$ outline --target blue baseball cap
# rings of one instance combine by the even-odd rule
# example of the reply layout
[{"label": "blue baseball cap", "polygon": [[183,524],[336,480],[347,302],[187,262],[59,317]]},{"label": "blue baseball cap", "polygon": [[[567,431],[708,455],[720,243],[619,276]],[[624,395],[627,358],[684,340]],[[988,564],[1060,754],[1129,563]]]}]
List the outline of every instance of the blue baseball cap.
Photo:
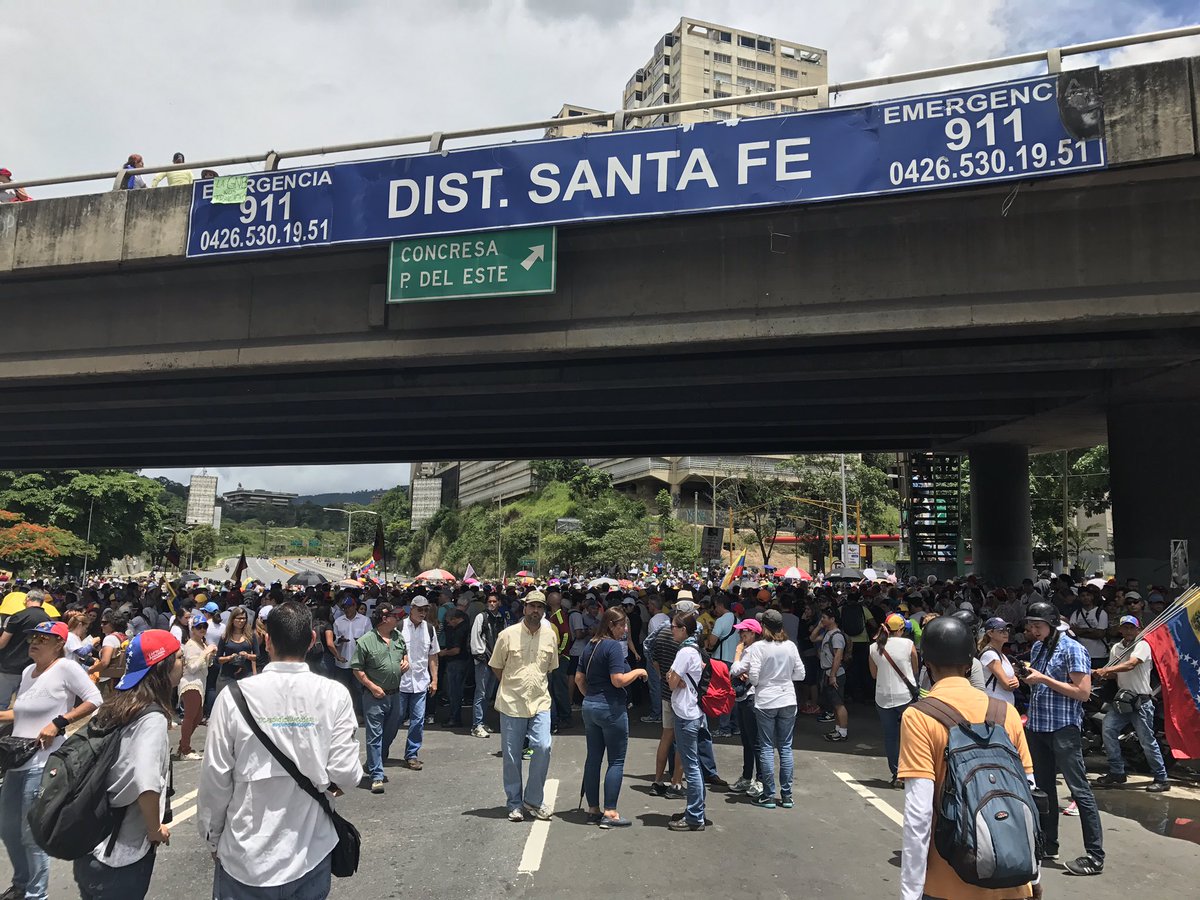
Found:
[{"label": "blue baseball cap", "polygon": [[209,601],[202,607],[204,611],[211,613],[216,613],[220,611],[219,607],[214,601]]},{"label": "blue baseball cap", "polygon": [[209,623],[207,618],[201,614],[197,614],[190,619],[189,625],[193,628],[208,627]]},{"label": "blue baseball cap", "polygon": [[1140,628],[1140,623],[1138,619],[1131,615],[1121,616],[1119,621],[1119,625],[1130,625]]},{"label": "blue baseball cap", "polygon": [[116,686],[116,690],[123,691],[131,689],[137,685],[153,667],[180,650],[181,644],[170,632],[158,629],[150,629],[134,637],[129,643],[127,655],[127,670]]}]

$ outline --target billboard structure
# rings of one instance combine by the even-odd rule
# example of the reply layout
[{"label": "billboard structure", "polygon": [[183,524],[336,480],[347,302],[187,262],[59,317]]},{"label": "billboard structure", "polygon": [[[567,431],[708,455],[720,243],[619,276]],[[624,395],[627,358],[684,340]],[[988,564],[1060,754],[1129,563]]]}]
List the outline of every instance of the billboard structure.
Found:
[{"label": "billboard structure", "polygon": [[192,475],[189,487],[185,520],[185,524],[189,526],[200,525],[214,526],[214,515],[218,481],[218,477],[205,474]]},{"label": "billboard structure", "polygon": [[442,477],[419,477],[412,481],[411,529],[415,531],[432,518],[441,506],[442,498]]}]

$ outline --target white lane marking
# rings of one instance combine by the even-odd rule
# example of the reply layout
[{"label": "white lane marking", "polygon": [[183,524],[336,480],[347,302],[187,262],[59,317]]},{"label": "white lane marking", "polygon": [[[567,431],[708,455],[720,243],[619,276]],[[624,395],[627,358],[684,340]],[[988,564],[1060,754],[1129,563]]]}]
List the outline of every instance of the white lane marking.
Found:
[{"label": "white lane marking", "polygon": [[188,819],[197,813],[198,806],[192,806],[184,810],[173,816],[173,820],[170,824],[172,831],[180,823]]},{"label": "white lane marking", "polygon": [[[542,820],[535,820],[529,833],[518,869],[519,874],[532,874],[539,870],[547,841],[550,822]],[[545,784],[543,804],[553,810],[559,783],[558,779],[548,779]]]},{"label": "white lane marking", "polygon": [[182,806],[194,800],[198,795],[198,790],[194,790],[181,796],[172,798],[171,802],[173,806]]},{"label": "white lane marking", "polygon": [[871,791],[856,781],[848,772],[833,771],[833,774],[849,786],[853,791],[886,816],[897,825],[903,825],[903,814],[881,799]]}]

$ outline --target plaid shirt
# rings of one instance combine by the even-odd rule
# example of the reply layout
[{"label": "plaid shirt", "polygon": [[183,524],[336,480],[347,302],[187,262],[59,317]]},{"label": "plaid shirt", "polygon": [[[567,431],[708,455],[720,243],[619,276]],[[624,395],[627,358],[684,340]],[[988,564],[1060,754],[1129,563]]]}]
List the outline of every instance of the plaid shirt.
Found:
[{"label": "plaid shirt", "polygon": [[[1027,730],[1034,732],[1052,732],[1070,726],[1081,726],[1084,708],[1081,702],[1068,698],[1044,684],[1038,684],[1031,689],[1027,717]],[[1061,633],[1053,654],[1048,653],[1040,641],[1033,644],[1031,651],[1031,667],[1058,681],[1070,683],[1070,673],[1091,673],[1091,663],[1089,653],[1081,644],[1066,633]]]}]

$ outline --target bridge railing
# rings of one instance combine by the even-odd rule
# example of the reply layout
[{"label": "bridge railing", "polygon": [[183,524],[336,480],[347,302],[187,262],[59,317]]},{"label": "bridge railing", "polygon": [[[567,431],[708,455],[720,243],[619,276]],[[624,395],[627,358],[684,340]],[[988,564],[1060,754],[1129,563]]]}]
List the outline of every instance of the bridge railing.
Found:
[{"label": "bridge railing", "polygon": [[[819,106],[828,106],[828,96],[892,85],[940,78],[960,74],[1045,62],[1048,74],[1059,72],[1066,57],[1179,38],[1200,35],[1200,24],[1176,28],[1111,38],[984,60],[833,84],[627,109],[570,117],[571,125],[595,123],[611,124],[614,131],[624,130],[630,121],[687,111],[816,96]],[[264,171],[275,171],[283,160],[420,144],[426,144],[429,152],[441,152],[446,141],[535,131],[562,125],[565,120],[555,117],[541,120],[471,129],[430,133],[373,140],[217,158],[188,163],[112,170],[0,184],[1,190],[112,180],[115,191],[128,176],[262,163]]]}]

